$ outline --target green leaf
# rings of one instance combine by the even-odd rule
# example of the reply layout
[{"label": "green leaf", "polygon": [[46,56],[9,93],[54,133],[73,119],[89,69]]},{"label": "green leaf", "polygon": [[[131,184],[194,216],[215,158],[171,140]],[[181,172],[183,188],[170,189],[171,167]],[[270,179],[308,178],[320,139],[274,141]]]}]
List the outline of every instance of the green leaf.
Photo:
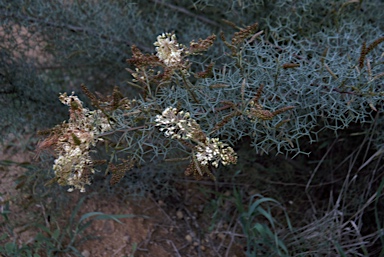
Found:
[{"label": "green leaf", "polygon": [[58,228],[51,234],[53,235],[51,235],[53,239],[57,241],[57,240],[60,235],[60,229]]},{"label": "green leaf", "polygon": [[3,233],[0,237],[0,241],[5,239],[9,236],[8,235],[7,233]]},{"label": "green leaf", "polygon": [[11,254],[16,253],[17,247],[14,243],[10,242],[10,243],[5,244],[5,250],[7,254]]},{"label": "green leaf", "polygon": [[[132,218],[137,217],[137,215],[129,214],[113,215],[109,214],[105,214],[101,212],[91,212],[86,214],[85,214],[80,218],[79,222],[81,222],[88,218],[95,216],[97,216],[93,218],[96,220],[100,220],[111,219],[121,224],[123,223],[118,219],[125,218]],[[142,217],[147,218],[149,217],[144,216],[140,216]]]},{"label": "green leaf", "polygon": [[47,232],[48,234],[52,234],[51,233],[50,229],[45,226],[41,224],[37,224],[35,225],[38,229],[39,228],[45,232]]}]

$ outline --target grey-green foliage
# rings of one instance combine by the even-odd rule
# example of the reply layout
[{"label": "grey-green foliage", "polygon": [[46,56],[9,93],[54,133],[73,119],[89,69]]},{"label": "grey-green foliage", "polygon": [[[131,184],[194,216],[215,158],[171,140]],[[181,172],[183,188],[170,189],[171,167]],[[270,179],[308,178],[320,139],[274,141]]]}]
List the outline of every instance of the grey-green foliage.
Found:
[{"label": "grey-green foliage", "polygon": [[[229,95],[238,100],[239,94],[234,94],[243,78],[247,79],[248,87],[247,96],[251,97],[253,91],[263,82],[265,86],[264,97],[281,97],[281,101],[264,102],[271,110],[290,103],[298,108],[290,115],[291,123],[288,139],[294,142],[304,134],[310,135],[311,128],[317,124],[319,115],[325,117],[337,117],[338,124],[329,124],[329,118],[323,121],[330,127],[341,128],[351,121],[360,121],[366,118],[366,103],[376,104],[378,96],[360,102],[348,94],[324,93],[338,88],[343,82],[346,87],[358,85],[364,93],[374,87],[374,92],[380,92],[380,79],[369,82],[365,68],[361,74],[352,68],[356,65],[362,41],[371,42],[383,35],[383,20],[379,18],[382,1],[363,1],[357,2],[304,0],[300,1],[219,1],[215,0],[195,1],[152,1],[148,2],[134,1],[32,1],[18,0],[0,2],[0,11],[3,39],[1,46],[3,67],[2,74],[2,104],[9,107],[2,110],[2,130],[12,131],[9,124],[28,123],[32,125],[55,124],[43,109],[54,109],[56,95],[54,91],[78,91],[78,85],[83,82],[92,89],[107,91],[112,83],[127,89],[125,82],[130,79],[125,61],[130,55],[130,46],[135,43],[145,52],[154,52],[153,43],[157,35],[166,31],[175,31],[180,42],[185,43],[223,30],[228,35],[231,28],[222,20],[227,20],[243,27],[257,21],[264,32],[263,41],[244,47],[242,51],[244,70],[241,74],[234,62],[226,63],[226,74],[217,73],[213,80],[199,81],[198,85],[204,86],[215,82],[229,83],[231,87],[216,95],[216,92],[205,92],[220,97]],[[286,137],[286,133],[263,129],[263,124],[255,124],[251,127],[257,134],[256,147],[268,151],[268,146],[258,143],[265,133],[279,146],[288,146],[280,139],[276,140],[269,134],[277,133]],[[382,44],[369,54],[373,76],[383,70],[380,56],[383,48]],[[217,64],[227,62],[228,58],[219,58],[225,50],[218,44],[200,62],[215,59]],[[35,47],[28,39],[39,40],[40,52],[48,58],[41,60],[30,58],[28,51]],[[9,39],[12,29],[16,24],[27,29],[29,34],[22,37],[21,43],[15,38]],[[328,48],[324,61],[339,78],[332,78],[320,62],[322,52]],[[299,68],[283,70],[278,67],[287,62],[301,63]],[[227,137],[240,138],[244,130],[240,127],[238,132],[229,130]],[[350,97],[352,101],[346,112],[342,109]],[[304,99],[300,96],[305,91],[313,97]],[[24,101],[28,108],[11,103]],[[8,81],[12,81],[11,98],[9,93]],[[276,118],[270,126],[276,125],[281,118]],[[36,113],[46,118],[43,124]],[[56,101],[57,109],[61,105]]]},{"label": "grey-green foliage", "polygon": [[[370,105],[380,109],[384,95],[382,79],[375,77],[384,71],[383,61],[380,55],[384,52],[384,47],[379,47],[369,55],[372,76],[364,67],[361,71],[356,68],[360,54],[359,49],[362,41],[352,38],[349,32],[342,31],[338,34],[337,45],[324,45],[319,47],[307,40],[303,40],[301,45],[290,43],[278,49],[263,39],[258,43],[251,46],[247,44],[242,51],[242,63],[244,74],[242,74],[236,69],[229,70],[226,74],[218,73],[214,79],[201,82],[205,87],[220,81],[231,85],[229,89],[216,90],[215,94],[226,94],[227,99],[235,99],[236,103],[240,101],[240,89],[243,78],[247,83],[246,96],[247,100],[253,97],[257,89],[261,84],[265,85],[261,103],[266,108],[275,110],[285,106],[296,106],[288,115],[280,115],[271,122],[257,122],[245,125],[239,118],[229,126],[223,128],[221,135],[225,134],[229,137],[239,138],[246,131],[255,138],[254,143],[258,150],[269,150],[271,143],[290,150],[290,141],[295,145],[293,148],[299,147],[297,139],[303,136],[309,136],[311,140],[317,140],[315,133],[322,129],[330,129],[335,131],[348,127],[351,122],[369,122],[373,120],[372,113],[374,112]],[[301,64],[298,68],[285,69],[281,66],[286,63],[292,63]],[[276,130],[274,129],[281,120],[287,117],[291,120],[288,123]],[[325,49],[327,49],[325,57],[321,57]],[[327,66],[333,72],[334,76],[329,73]],[[236,66],[233,62],[229,67]]]},{"label": "grey-green foliage", "polygon": [[[318,141],[318,132],[325,129],[335,132],[346,128],[352,123],[360,123],[373,122],[376,108],[380,111],[384,94],[382,81],[383,61],[384,44],[377,46],[368,56],[370,67],[369,71],[366,65],[362,69],[358,68],[362,40],[352,37],[352,33],[348,30],[342,30],[330,38],[323,40],[332,42],[319,46],[307,39],[289,41],[280,46],[271,43],[263,37],[255,43],[247,44],[242,48],[240,58],[228,63],[226,69],[216,70],[213,78],[196,81],[194,86],[195,94],[199,101],[198,105],[190,96],[188,90],[177,86],[164,89],[161,94],[162,107],[181,105],[183,109],[191,112],[203,129],[209,133],[227,115],[231,113],[233,109],[218,112],[212,111],[223,106],[222,101],[230,101],[234,103],[242,103],[243,99],[249,100],[254,97],[258,88],[263,84],[265,88],[259,102],[265,109],[273,111],[288,106],[295,106],[293,110],[276,116],[272,121],[257,120],[253,122],[244,115],[233,118],[224,127],[211,135],[226,139],[232,143],[244,137],[250,137],[255,148],[259,152],[269,152],[275,149],[281,152],[291,151],[300,152],[300,139],[304,137],[311,142]],[[282,64],[293,63],[300,65],[296,68],[284,69]],[[226,84],[225,88],[211,88],[217,84]],[[284,119],[289,119],[289,123],[279,126]],[[376,37],[370,37],[368,42],[373,42]],[[241,91],[245,85],[245,92],[243,97]]]},{"label": "grey-green foliage", "polygon": [[[377,10],[379,6],[384,7],[381,1],[373,1],[358,3],[344,3],[336,1],[329,3],[317,1],[302,1],[295,3],[288,1],[274,1],[275,5],[269,4],[271,8],[268,16],[258,16],[265,25],[265,34],[257,43],[245,44],[241,51],[241,58],[226,64],[226,72],[218,71],[212,79],[201,80],[196,83],[197,93],[208,111],[220,106],[220,101],[224,100],[241,103],[241,86],[245,78],[246,86],[245,99],[251,99],[260,85],[265,85],[261,103],[266,109],[275,110],[285,106],[295,106],[294,110],[276,117],[272,121],[251,123],[242,116],[234,118],[219,131],[218,135],[232,141],[246,136],[250,136],[257,151],[270,152],[274,147],[279,151],[300,151],[299,139],[305,135],[312,142],[318,140],[317,133],[325,128],[335,131],[346,128],[353,122],[372,122],[375,107],[380,111],[384,94],[382,73],[384,69],[383,63],[384,43],[380,44],[366,56],[362,70],[358,67],[361,48],[364,41],[370,44],[383,35],[383,23]],[[188,100],[188,93],[181,89],[166,91],[165,96],[169,95],[167,104],[174,105],[176,98],[183,102],[186,110],[197,109]],[[216,125],[229,111],[214,115],[198,115],[199,122],[208,132]],[[208,87],[220,83],[228,84],[229,88],[215,89]],[[297,68],[283,69],[282,65],[289,63],[300,64]],[[273,129],[285,118],[291,119],[288,123],[278,129]],[[260,14],[255,4],[254,15]],[[367,59],[371,67],[367,68]],[[249,4],[251,1],[240,1]],[[235,7],[231,6],[233,12]]]}]

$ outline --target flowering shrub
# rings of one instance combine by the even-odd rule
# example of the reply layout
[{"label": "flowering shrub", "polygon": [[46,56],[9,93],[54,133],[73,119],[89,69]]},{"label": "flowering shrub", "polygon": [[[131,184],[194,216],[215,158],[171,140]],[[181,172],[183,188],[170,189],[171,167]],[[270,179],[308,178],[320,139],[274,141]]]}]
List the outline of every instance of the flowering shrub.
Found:
[{"label": "flowering shrub", "polygon": [[[189,48],[177,42],[176,35],[172,33],[162,33],[154,44],[156,54],[143,54],[139,48],[132,46],[133,57],[127,61],[134,69],[127,68],[134,80],[128,84],[140,89],[140,97],[133,99],[125,98],[116,87],[111,96],[96,96],[83,85],[83,91],[90,99],[96,110],[92,112],[82,107],[80,100],[74,95],[61,94],[60,100],[71,108],[69,122],[56,127],[40,147],[53,146],[57,157],[53,168],[59,183],[85,191],[84,185],[90,184],[89,175],[94,172],[90,151],[102,139],[112,150],[108,170],[112,175],[111,185],[117,183],[132,166],[134,162],[142,163],[150,161],[156,157],[169,158],[171,149],[179,149],[183,158],[191,161],[185,171],[185,175],[192,175],[197,179],[201,179],[205,176],[215,179],[214,172],[218,167],[237,163],[237,155],[232,147],[238,140],[248,136],[257,153],[274,151],[300,154],[299,139],[305,136],[311,138],[319,121],[328,122],[327,128],[336,131],[345,127],[352,121],[366,122],[368,112],[356,112],[355,107],[363,102],[368,102],[372,112],[377,110],[375,106],[383,92],[373,90],[368,96],[365,87],[347,87],[336,80],[335,84],[307,87],[305,91],[295,90],[296,81],[303,80],[302,75],[294,69],[304,65],[318,69],[318,63],[312,63],[300,57],[282,64],[263,59],[270,67],[260,62],[259,55],[266,51],[276,51],[276,47],[262,38],[262,31],[257,30],[257,24],[253,24],[235,33],[229,42],[222,33],[221,38],[228,50],[226,57],[234,60],[230,65],[231,69],[221,72],[215,71],[215,64],[211,61],[202,72],[194,66],[194,55],[201,55],[211,47],[216,39],[215,35],[189,43]],[[355,56],[355,69],[363,68],[366,55],[384,40],[380,38],[361,50],[360,54]],[[264,73],[273,66],[278,70],[273,82]],[[323,67],[329,75],[338,77],[323,61]],[[360,71],[356,73],[356,78],[363,82],[366,78],[364,73]],[[281,49],[280,56],[288,57],[290,53]],[[310,75],[324,77],[323,71]],[[282,87],[281,83],[291,84],[291,87]],[[331,126],[341,121],[345,125]],[[114,164],[120,158],[121,164]],[[371,66],[370,72],[376,68]],[[372,79],[370,83],[378,83]]]},{"label": "flowering shrub", "polygon": [[[118,131],[119,122],[114,122],[110,120],[121,120],[121,114],[116,114],[121,110],[130,111],[125,116],[137,117],[143,114],[143,107],[146,111],[148,124],[141,127],[147,129],[150,124],[153,117],[151,112],[156,111],[157,106],[149,100],[141,101],[135,99],[131,100],[122,97],[119,91],[115,87],[114,94],[106,99],[99,99],[83,85],[84,92],[98,109],[92,112],[82,106],[82,102],[73,93],[70,97],[65,93],[60,95],[59,99],[64,104],[70,107],[70,115],[69,122],[57,126],[51,130],[51,135],[39,144],[39,150],[53,147],[57,157],[54,162],[53,169],[59,184],[71,186],[68,191],[75,189],[85,192],[85,185],[90,185],[89,175],[95,172],[90,154],[91,148],[95,146],[98,141],[103,141],[102,135],[111,130]],[[154,97],[153,82],[158,86],[172,81],[172,76],[181,76],[192,97],[195,97],[192,89],[187,87],[191,83],[185,79],[190,76],[188,60],[182,60],[185,56],[197,54],[208,49],[213,43],[216,37],[212,36],[197,42],[192,41],[189,50],[177,42],[175,34],[162,33],[154,44],[156,48],[156,55],[143,55],[140,50],[133,46],[133,58],[128,61],[136,66],[136,70],[131,72],[135,82],[143,85],[143,95]],[[208,167],[212,166],[218,168],[220,162],[224,165],[237,163],[237,156],[233,149],[218,139],[207,137],[196,121],[190,117],[189,112],[178,111],[173,107],[167,107],[160,115],[156,115],[155,123],[166,137],[179,140],[191,147],[191,163],[195,170],[194,174],[196,178],[201,178],[206,174],[215,179]],[[115,184],[123,176],[121,171],[125,172],[124,167],[128,170],[133,167],[132,162],[123,161],[123,165],[116,166],[111,162],[109,168],[112,175],[111,184]],[[164,69],[163,74],[159,71],[155,74],[152,69],[148,69],[149,66],[158,66]],[[109,120],[109,116],[120,115]],[[150,109],[146,104],[156,108]],[[141,159],[136,152],[136,158]]]}]

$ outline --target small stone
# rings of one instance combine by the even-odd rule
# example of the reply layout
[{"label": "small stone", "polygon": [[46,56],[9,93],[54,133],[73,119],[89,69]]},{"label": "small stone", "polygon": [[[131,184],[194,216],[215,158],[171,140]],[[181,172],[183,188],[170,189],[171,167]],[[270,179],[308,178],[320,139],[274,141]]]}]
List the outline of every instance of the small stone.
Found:
[{"label": "small stone", "polygon": [[182,219],[183,217],[183,212],[179,210],[179,211],[176,212],[176,215],[178,219]]},{"label": "small stone", "polygon": [[198,246],[199,244],[199,243],[195,241],[193,244],[193,246]]},{"label": "small stone", "polygon": [[249,191],[249,195],[252,195],[250,196],[257,194],[259,191],[255,189],[251,189],[253,190]]},{"label": "small stone", "polygon": [[111,220],[106,220],[103,225],[102,231],[107,234],[112,234],[114,231],[115,230],[113,221]]},{"label": "small stone", "polygon": [[206,247],[203,245],[201,245],[200,248],[203,252],[204,251],[206,250]]},{"label": "small stone", "polygon": [[87,250],[85,250],[81,252],[82,256],[85,257],[89,257],[90,256],[90,252]]},{"label": "small stone", "polygon": [[185,238],[188,242],[189,243],[193,242],[192,241],[192,236],[188,234],[188,235],[185,236]]}]

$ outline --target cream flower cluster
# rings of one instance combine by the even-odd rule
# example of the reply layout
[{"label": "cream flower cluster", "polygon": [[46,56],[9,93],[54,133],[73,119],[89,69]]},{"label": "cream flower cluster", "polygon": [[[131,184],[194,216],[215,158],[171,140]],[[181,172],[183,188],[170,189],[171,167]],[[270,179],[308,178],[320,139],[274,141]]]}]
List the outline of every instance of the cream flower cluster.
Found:
[{"label": "cream flower cluster", "polygon": [[[197,122],[191,118],[188,112],[184,113],[183,111],[177,111],[177,108],[169,107],[163,111],[162,115],[156,115],[156,126],[161,126],[160,131],[164,131],[165,136],[178,139],[190,140],[196,144],[195,148],[196,152],[195,156],[201,165],[205,166],[211,163],[213,166],[218,167],[220,161],[224,165],[233,164],[237,162],[237,156],[233,149],[226,144],[222,142],[217,138],[210,138],[205,136]],[[201,135],[204,135],[204,139],[201,141]]]},{"label": "cream flower cluster", "polygon": [[181,55],[184,50],[181,46],[181,45],[177,43],[177,40],[175,34],[171,33],[162,33],[164,34],[158,36],[157,41],[153,44],[156,46],[156,50],[158,58],[166,65],[169,67],[173,67],[176,66],[181,63],[182,57]]},{"label": "cream flower cluster", "polygon": [[203,146],[199,145],[196,146],[197,153],[196,154],[196,158],[200,163],[201,165],[205,166],[211,163],[214,167],[218,167],[220,160],[223,165],[227,165],[232,164],[237,162],[236,154],[233,149],[226,144],[219,141],[219,138],[207,138]]},{"label": "cream flower cluster", "polygon": [[191,118],[188,112],[184,113],[183,111],[177,111],[177,109],[172,107],[167,107],[162,113],[162,115],[157,115],[155,121],[157,122],[156,126],[162,126],[159,131],[164,131],[165,136],[177,139],[192,139],[195,135],[201,131],[200,127],[195,120]]},{"label": "cream flower cluster", "polygon": [[69,96],[65,93],[60,95],[59,99],[64,104],[70,106],[70,118],[68,123],[64,122],[61,126],[62,130],[57,141],[56,151],[59,157],[54,162],[53,169],[60,184],[70,185],[72,187],[67,191],[73,191],[74,187],[84,193],[85,189],[85,185],[90,184],[87,174],[83,174],[87,171],[94,173],[92,166],[92,160],[90,156],[90,150],[91,146],[95,146],[97,142],[102,140],[98,135],[111,129],[111,127],[107,119],[100,110],[95,111],[91,111],[83,107],[82,103],[77,96],[71,95]]}]

